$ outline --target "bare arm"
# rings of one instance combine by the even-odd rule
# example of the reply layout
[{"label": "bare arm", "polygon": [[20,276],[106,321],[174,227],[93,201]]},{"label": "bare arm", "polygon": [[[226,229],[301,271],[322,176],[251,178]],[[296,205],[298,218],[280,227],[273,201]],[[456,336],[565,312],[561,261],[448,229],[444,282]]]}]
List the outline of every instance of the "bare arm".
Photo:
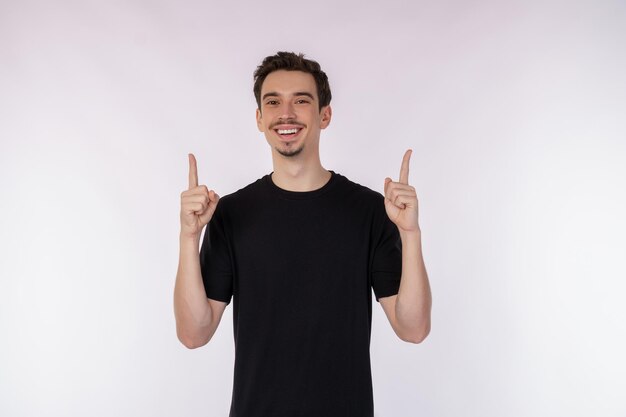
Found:
[{"label": "bare arm", "polygon": [[205,345],[210,340],[218,326],[227,303],[207,298],[201,274],[199,255],[199,241],[202,230],[210,220],[218,203],[219,197],[214,191],[210,190],[204,185],[198,186],[196,158],[190,153],[189,189],[181,193],[181,224],[179,262],[174,291],[174,310],[176,321],[176,329],[178,338],[187,348],[195,348]]},{"label": "bare arm", "polygon": [[418,222],[418,205],[417,196],[414,188],[408,184],[409,170],[409,161],[412,150],[405,153],[402,164],[399,182],[393,182],[389,177],[385,181],[385,205],[388,215],[398,228],[402,243],[402,270],[400,286],[398,294],[390,297],[386,297],[379,300],[396,334],[404,341],[415,343],[419,343],[425,339],[430,332],[432,299],[429,281],[422,254],[421,233]]},{"label": "bare arm", "polygon": [[395,332],[402,340],[412,343],[419,343],[425,339],[430,331],[432,297],[428,277],[421,250],[421,232],[415,233],[401,233],[402,247],[402,271],[400,287],[397,295],[379,299],[382,306]]},{"label": "bare arm", "polygon": [[198,249],[199,239],[180,236],[180,247],[179,262],[174,293],[174,308],[176,320],[176,329],[178,338],[187,348],[196,348],[204,345],[210,341],[218,326],[227,303],[207,298],[200,271],[199,253]]}]

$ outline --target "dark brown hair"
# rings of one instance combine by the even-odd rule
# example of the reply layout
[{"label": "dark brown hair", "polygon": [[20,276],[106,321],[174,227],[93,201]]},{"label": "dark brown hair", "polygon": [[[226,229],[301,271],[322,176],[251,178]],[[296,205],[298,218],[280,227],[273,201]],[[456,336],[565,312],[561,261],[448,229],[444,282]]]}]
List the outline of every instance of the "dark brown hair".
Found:
[{"label": "dark brown hair", "polygon": [[258,108],[261,109],[261,91],[262,85],[266,77],[272,72],[279,70],[296,71],[300,71],[311,74],[315,80],[319,102],[319,109],[330,104],[331,98],[331,92],[327,76],[321,69],[320,65],[315,61],[305,58],[303,53],[296,54],[292,52],[277,52],[276,55],[266,57],[254,72],[254,87],[253,89]]}]

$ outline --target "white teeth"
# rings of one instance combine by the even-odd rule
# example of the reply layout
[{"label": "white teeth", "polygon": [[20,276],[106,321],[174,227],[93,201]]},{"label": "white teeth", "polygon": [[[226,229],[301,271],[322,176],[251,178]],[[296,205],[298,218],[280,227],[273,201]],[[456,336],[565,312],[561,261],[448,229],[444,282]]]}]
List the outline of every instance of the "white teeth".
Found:
[{"label": "white teeth", "polygon": [[282,135],[285,134],[293,134],[297,133],[298,129],[294,129],[296,128],[292,129],[282,130],[277,130],[278,133]]}]

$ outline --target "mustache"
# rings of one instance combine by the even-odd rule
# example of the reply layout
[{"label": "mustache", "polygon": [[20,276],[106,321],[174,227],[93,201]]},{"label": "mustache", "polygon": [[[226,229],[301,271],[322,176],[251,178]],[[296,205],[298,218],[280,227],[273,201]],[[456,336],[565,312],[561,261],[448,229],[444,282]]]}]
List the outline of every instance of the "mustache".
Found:
[{"label": "mustache", "polygon": [[294,119],[279,119],[277,122],[273,123],[270,127],[270,129],[274,129],[276,125],[287,124],[294,125],[298,126],[302,128],[306,126],[302,123],[301,123]]}]

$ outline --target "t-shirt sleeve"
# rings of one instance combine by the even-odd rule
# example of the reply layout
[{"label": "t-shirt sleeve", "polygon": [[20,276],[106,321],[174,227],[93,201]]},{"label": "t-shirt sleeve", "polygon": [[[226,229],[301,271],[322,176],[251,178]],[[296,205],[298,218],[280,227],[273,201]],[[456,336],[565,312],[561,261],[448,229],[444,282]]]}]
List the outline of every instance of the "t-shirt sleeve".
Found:
[{"label": "t-shirt sleeve", "polygon": [[402,263],[401,242],[399,232],[396,225],[389,218],[384,209],[384,202],[381,215],[380,211],[377,216],[381,225],[378,229],[380,233],[374,250],[372,268],[372,287],[377,301],[381,298],[397,294],[399,290],[402,267]]},{"label": "t-shirt sleeve", "polygon": [[207,297],[216,300],[230,303],[231,297],[233,293],[233,275],[230,250],[226,236],[223,215],[221,207],[219,203],[213,216],[206,228],[200,251],[200,259],[201,273]]}]

